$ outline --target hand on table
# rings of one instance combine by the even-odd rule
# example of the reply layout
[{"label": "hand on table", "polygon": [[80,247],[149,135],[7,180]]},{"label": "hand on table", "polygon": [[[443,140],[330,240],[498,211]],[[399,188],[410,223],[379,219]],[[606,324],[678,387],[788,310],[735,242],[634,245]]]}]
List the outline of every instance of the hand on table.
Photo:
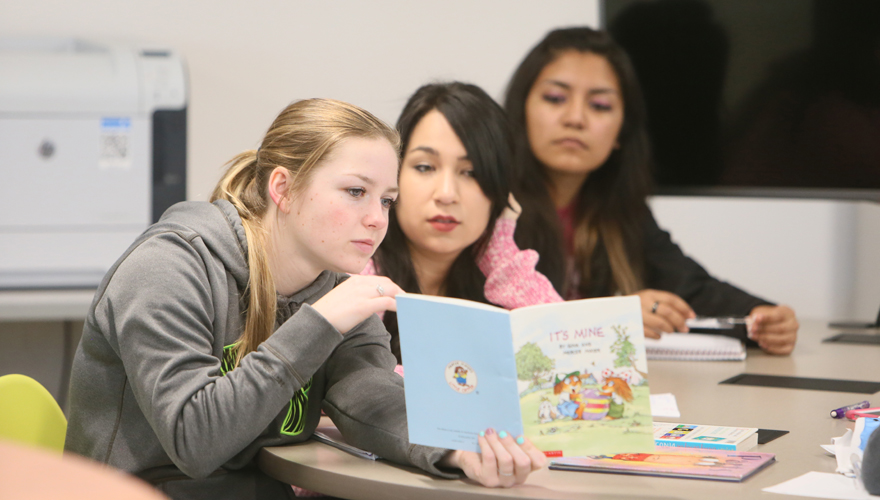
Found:
[{"label": "hand on table", "polygon": [[687,319],[696,317],[695,313],[685,301],[673,293],[650,289],[646,289],[637,292],[641,302],[645,336],[651,338],[660,338],[661,332],[688,332],[688,328],[685,323]]},{"label": "hand on table", "polygon": [[753,308],[747,319],[748,337],[757,342],[763,351],[772,354],[788,355],[793,349],[796,341],[799,324],[793,310],[787,306],[770,306],[766,305]]},{"label": "hand on table", "polygon": [[544,467],[546,460],[545,455],[532,444],[528,439],[521,437],[522,443],[518,444],[517,440],[505,432],[496,433],[493,429],[489,429],[479,439],[481,453],[477,453],[458,450],[447,455],[441,464],[446,467],[459,468],[471,479],[484,486],[491,487],[511,487],[525,482],[529,474]]},{"label": "hand on table", "polygon": [[381,276],[369,276],[353,275],[325,295],[312,306],[340,332],[344,334],[373,314],[381,311],[396,310],[396,301],[394,297],[404,291],[388,278]]}]

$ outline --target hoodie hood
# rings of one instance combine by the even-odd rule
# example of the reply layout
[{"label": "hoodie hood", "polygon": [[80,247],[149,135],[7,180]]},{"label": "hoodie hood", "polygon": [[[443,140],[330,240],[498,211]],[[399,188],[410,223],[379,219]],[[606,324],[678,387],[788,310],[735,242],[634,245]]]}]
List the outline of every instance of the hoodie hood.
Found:
[{"label": "hoodie hood", "polygon": [[167,231],[179,231],[191,234],[195,233],[199,235],[214,255],[219,259],[234,278],[240,293],[246,289],[249,278],[249,271],[247,261],[248,245],[241,219],[235,207],[226,200],[217,200],[212,203],[189,201],[177,203],[167,210],[156,224],[147,231],[144,236]]},{"label": "hoodie hood", "polygon": [[[161,218],[144,236],[149,236],[154,231],[159,232],[175,230],[198,234],[212,253],[216,256],[235,279],[239,293],[244,294],[249,281],[248,254],[248,244],[241,218],[234,206],[226,200],[217,200],[212,203],[198,202],[181,202],[168,209]],[[329,271],[324,271],[309,285],[289,297],[276,294],[277,308],[276,327],[285,321],[303,303],[313,303],[317,298],[335,285],[335,281],[341,281],[346,278]],[[316,296],[322,290],[321,294]]]}]

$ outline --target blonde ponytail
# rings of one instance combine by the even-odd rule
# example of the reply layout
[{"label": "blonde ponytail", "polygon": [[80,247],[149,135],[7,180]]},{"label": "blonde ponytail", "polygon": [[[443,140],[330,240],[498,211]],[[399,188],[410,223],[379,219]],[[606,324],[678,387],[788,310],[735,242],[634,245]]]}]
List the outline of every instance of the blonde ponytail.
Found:
[{"label": "blonde ponytail", "polygon": [[232,203],[241,218],[247,241],[247,254],[249,277],[246,293],[248,300],[244,330],[235,345],[235,367],[245,355],[253,351],[274,332],[277,308],[275,282],[270,271],[267,250],[267,234],[262,222],[271,201],[266,193],[269,174],[277,167],[287,168],[293,178],[291,195],[297,194],[306,188],[315,169],[346,138],[385,139],[397,150],[400,140],[396,131],[368,112],[350,104],[327,99],[311,99],[292,103],[281,112],[267,131],[259,150],[252,150],[239,154],[228,163],[229,167],[213,191],[211,201],[222,199]]}]

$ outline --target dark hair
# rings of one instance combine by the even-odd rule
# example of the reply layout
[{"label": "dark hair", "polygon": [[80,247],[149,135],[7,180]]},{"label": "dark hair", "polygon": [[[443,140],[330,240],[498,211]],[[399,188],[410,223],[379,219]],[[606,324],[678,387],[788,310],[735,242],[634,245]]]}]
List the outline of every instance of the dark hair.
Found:
[{"label": "dark hair", "polygon": [[[487,93],[475,85],[457,82],[424,85],[418,89],[406,103],[397,124],[401,139],[401,156],[405,158],[413,130],[428,112],[436,109],[444,116],[463,145],[472,164],[475,180],[491,203],[489,223],[477,241],[463,251],[453,263],[444,283],[445,296],[488,302],[484,294],[485,278],[477,265],[477,259],[490,239],[496,221],[506,206],[510,190],[509,173],[512,160],[511,135],[505,112]],[[409,252],[406,238],[392,209],[389,216],[389,227],[385,238],[373,257],[378,272],[390,278],[407,292],[421,292]],[[386,312],[384,322],[392,337],[392,350],[400,362],[400,355],[396,313]]]},{"label": "dark hair", "polygon": [[618,146],[600,168],[590,174],[576,197],[574,212],[575,272],[581,276],[577,292],[582,297],[608,295],[617,292],[632,293],[638,290],[644,280],[644,259],[642,249],[642,232],[647,212],[646,198],[650,191],[650,149],[646,128],[646,111],[634,68],[625,52],[606,32],[583,27],[553,30],[530,51],[515,72],[507,88],[505,106],[514,132],[515,156],[515,176],[514,193],[524,210],[517,223],[516,240],[520,247],[537,249],[541,257],[537,267],[564,295],[568,295],[565,277],[566,269],[561,227],[548,188],[549,179],[544,166],[535,156],[530,147],[526,129],[525,102],[542,69],[565,53],[573,51],[601,55],[612,67],[618,79],[624,105],[624,119],[618,138]]}]

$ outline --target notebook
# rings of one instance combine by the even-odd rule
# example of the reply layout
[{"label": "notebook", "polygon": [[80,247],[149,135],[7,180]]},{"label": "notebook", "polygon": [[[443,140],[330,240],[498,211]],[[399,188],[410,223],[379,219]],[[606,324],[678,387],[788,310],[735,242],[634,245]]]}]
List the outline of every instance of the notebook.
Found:
[{"label": "notebook", "polygon": [[663,333],[660,339],[645,338],[646,355],[648,360],[680,360],[705,361],[744,360],[746,356],[746,351],[741,341],[734,338],[722,335],[687,333]]}]

